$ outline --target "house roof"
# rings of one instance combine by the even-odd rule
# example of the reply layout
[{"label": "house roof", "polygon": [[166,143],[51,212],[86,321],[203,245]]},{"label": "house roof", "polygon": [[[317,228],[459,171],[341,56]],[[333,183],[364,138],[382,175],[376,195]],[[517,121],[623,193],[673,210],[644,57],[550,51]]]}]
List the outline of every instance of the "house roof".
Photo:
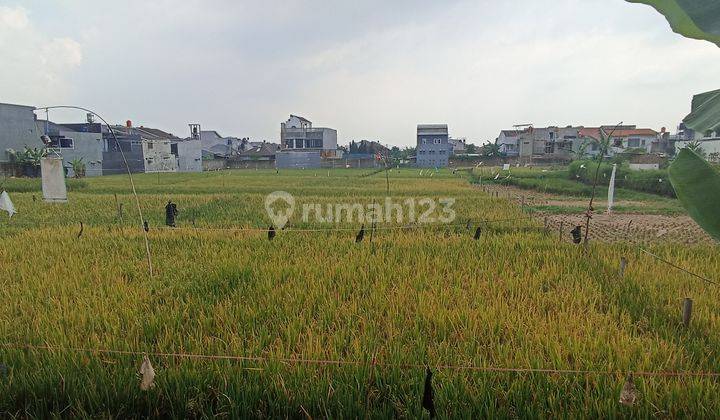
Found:
[{"label": "house roof", "polygon": [[613,137],[619,137],[642,136],[655,136],[659,133],[657,131],[650,129],[620,129],[614,131],[610,130],[606,130],[606,132],[609,136],[611,132]]},{"label": "house roof", "polygon": [[278,144],[272,143],[264,143],[259,146],[252,147],[251,149],[239,153],[240,156],[259,157],[263,157],[274,156],[280,148]]},{"label": "house roof", "polygon": [[296,115],[292,114],[290,114],[290,118],[294,118],[292,117],[298,118],[300,121],[310,123],[312,122],[301,116]]},{"label": "house roof", "polygon": [[41,131],[45,131],[46,125],[49,132],[58,131],[75,132],[76,130],[70,127],[67,127],[61,124],[56,123],[52,121],[50,121],[43,119],[38,119],[36,122],[41,129]]},{"label": "house roof", "polygon": [[589,137],[598,140],[600,139],[600,128],[598,127],[584,127],[579,130],[578,136],[583,137]]},{"label": "house roof", "polygon": [[200,133],[201,139],[203,136],[204,135],[210,135],[220,139],[224,137],[214,130],[201,130]]},{"label": "house roof", "polygon": [[[655,136],[659,133],[654,130],[650,129],[618,129],[613,131],[612,129],[608,130],[603,130],[606,135],[610,135],[611,132],[614,138],[620,137],[643,136]],[[598,140],[601,138],[600,133],[600,127],[584,127],[579,130],[579,137],[589,137]]]},{"label": "house roof", "polygon": [[178,138],[172,134],[161,130],[142,126],[138,127],[129,127],[122,125],[113,125],[112,128],[114,131],[119,132],[125,134],[135,134],[140,136],[144,140],[177,140]]},{"label": "house roof", "polygon": [[152,128],[140,126],[141,127],[134,128],[144,134],[145,133],[154,136],[159,139],[177,139],[178,137],[172,134],[159,129]]},{"label": "house roof", "polygon": [[698,132],[703,133],[710,131],[716,131],[720,130],[720,89],[703,93],[694,96],[692,101],[691,112],[683,119],[683,123],[689,128]]},{"label": "house roof", "polygon": [[518,136],[523,132],[519,130],[501,130],[501,134],[505,134],[507,136],[516,137],[514,136]]},{"label": "house roof", "polygon": [[634,156],[630,159],[630,163],[639,164],[656,164],[662,163],[665,159],[655,154],[643,154]]},{"label": "house roof", "polygon": [[224,144],[217,144],[205,149],[204,147],[203,152],[209,152],[215,155],[222,156],[226,157],[232,155],[234,149],[232,146]]}]

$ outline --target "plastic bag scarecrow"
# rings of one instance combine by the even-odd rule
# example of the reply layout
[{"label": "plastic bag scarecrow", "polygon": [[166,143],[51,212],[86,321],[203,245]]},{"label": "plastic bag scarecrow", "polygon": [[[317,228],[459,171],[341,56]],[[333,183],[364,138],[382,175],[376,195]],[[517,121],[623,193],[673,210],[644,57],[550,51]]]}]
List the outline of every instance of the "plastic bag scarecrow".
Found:
[{"label": "plastic bag scarecrow", "polygon": [[2,191],[0,195],[0,210],[8,212],[10,218],[16,213],[17,213],[13,204],[7,192],[6,191]]}]

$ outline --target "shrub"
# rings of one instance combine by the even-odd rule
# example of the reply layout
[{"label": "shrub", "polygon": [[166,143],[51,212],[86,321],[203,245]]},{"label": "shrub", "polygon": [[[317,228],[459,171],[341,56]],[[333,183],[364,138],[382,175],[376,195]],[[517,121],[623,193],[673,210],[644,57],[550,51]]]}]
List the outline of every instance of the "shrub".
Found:
[{"label": "shrub", "polygon": [[[616,174],[616,187],[655,194],[675,198],[675,193],[669,180],[667,170],[655,170],[633,171],[626,164],[619,165]],[[568,178],[590,185],[593,184],[597,167],[597,162],[591,161],[573,161],[568,168]],[[607,185],[611,176],[612,170],[612,165],[608,163],[602,163],[598,177],[598,183]]]}]

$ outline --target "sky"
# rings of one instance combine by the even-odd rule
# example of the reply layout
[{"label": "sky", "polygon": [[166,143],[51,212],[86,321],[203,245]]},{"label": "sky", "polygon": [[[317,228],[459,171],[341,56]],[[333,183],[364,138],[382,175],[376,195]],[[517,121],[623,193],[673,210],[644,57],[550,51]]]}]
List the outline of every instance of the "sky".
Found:
[{"label": "sky", "polygon": [[[303,115],[316,125],[338,129],[338,143],[367,139],[400,146],[414,145],[417,123],[448,123],[451,137],[465,137],[476,145],[495,140],[500,130],[528,122],[540,126],[631,124],[656,129],[667,126],[672,132],[689,111],[692,94],[720,88],[720,48],[708,42],[686,39],[672,32],[664,17],[648,6],[617,0],[383,0],[268,0],[255,2],[223,0],[0,0],[0,102],[45,106],[62,104],[88,107],[115,124],[131,119],[134,124],[163,129],[185,138],[190,122],[225,135],[278,142],[280,125],[290,114]],[[50,119],[62,122],[84,120],[84,113],[51,112]]]}]

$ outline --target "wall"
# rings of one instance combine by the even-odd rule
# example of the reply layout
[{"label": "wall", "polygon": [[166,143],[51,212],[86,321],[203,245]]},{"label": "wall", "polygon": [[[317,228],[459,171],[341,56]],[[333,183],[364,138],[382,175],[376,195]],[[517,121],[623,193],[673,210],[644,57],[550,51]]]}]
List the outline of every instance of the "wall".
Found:
[{"label": "wall", "polygon": [[659,164],[657,163],[650,163],[646,164],[638,163],[630,163],[629,166],[630,169],[639,171],[642,170],[659,170]]},{"label": "wall", "polygon": [[[311,128],[305,129],[287,128],[283,127],[281,130],[281,146],[282,148],[303,150],[302,149],[307,149],[305,139],[322,139],[322,150],[337,150],[337,132],[335,129],[327,128]],[[294,139],[291,146],[286,143],[288,139]],[[310,149],[319,150],[316,146]],[[297,143],[303,143],[300,145]]]},{"label": "wall", "polygon": [[[720,153],[720,138],[709,139],[697,140],[700,146],[707,156],[713,153]],[[692,142],[687,141],[678,141],[675,143],[676,151],[688,146],[687,145]]]},{"label": "wall", "polygon": [[177,148],[177,172],[203,172],[202,157],[202,145],[200,140],[184,140],[176,142]]},{"label": "wall", "polygon": [[73,139],[73,148],[54,149],[63,159],[63,165],[67,170],[67,176],[72,177],[75,175],[70,164],[71,160],[82,158],[86,166],[86,176],[98,176],[103,175],[102,167],[103,155],[103,149],[104,147],[101,133],[94,133],[70,131],[60,129],[59,134],[65,137]]},{"label": "wall", "polygon": [[8,162],[9,158],[6,152],[7,149],[13,149],[17,151],[22,151],[25,147],[32,148],[39,148],[44,146],[40,138],[41,135],[36,123],[36,118],[33,112],[34,108],[20,105],[4,104],[0,104],[0,162]]},{"label": "wall", "polygon": [[226,169],[227,165],[227,161],[224,159],[215,159],[209,160],[205,159],[207,160],[202,160],[202,165],[203,171],[214,171],[219,170]]},{"label": "wall", "polygon": [[142,144],[145,172],[173,172],[177,171],[177,162],[174,155],[171,152],[171,142],[168,140],[143,140]]},{"label": "wall", "polygon": [[303,169],[308,168],[321,168],[321,152],[317,151],[308,152],[292,151],[279,151],[276,155],[276,168],[299,168]]},{"label": "wall", "polygon": [[447,167],[449,162],[449,157],[452,152],[452,147],[449,142],[447,125],[441,124],[435,125],[418,125],[417,130],[416,167]]},{"label": "wall", "polygon": [[[103,175],[111,175],[122,174],[127,172],[122,153],[117,150],[117,145],[112,137],[108,135],[104,137],[105,149],[102,155],[102,163]],[[144,172],[145,167],[139,135],[117,136],[123,151],[129,167],[132,173]]]}]

